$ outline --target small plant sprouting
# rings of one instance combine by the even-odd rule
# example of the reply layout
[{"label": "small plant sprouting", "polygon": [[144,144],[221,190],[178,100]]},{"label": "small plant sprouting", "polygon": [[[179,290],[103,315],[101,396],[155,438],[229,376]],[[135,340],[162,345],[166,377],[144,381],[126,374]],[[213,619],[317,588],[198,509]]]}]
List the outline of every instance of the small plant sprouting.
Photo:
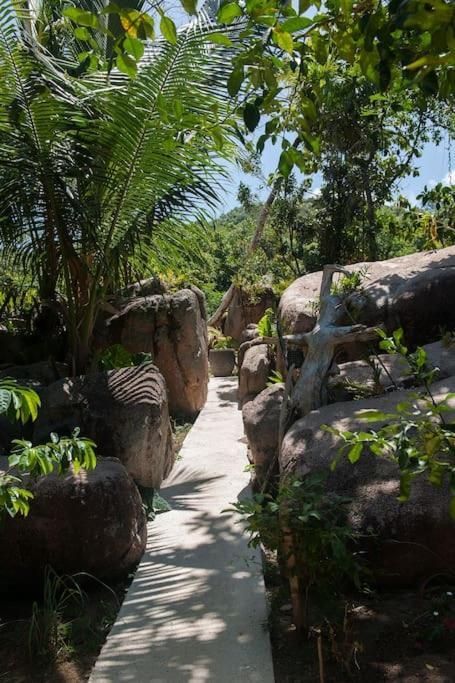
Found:
[{"label": "small plant sprouting", "polygon": [[153,360],[152,354],[147,352],[131,353],[121,344],[113,344],[103,351],[99,359],[100,370],[107,371],[114,369],[137,366],[146,363],[152,362]]},{"label": "small plant sprouting", "polygon": [[30,622],[28,636],[28,647],[30,656],[51,657],[56,657],[64,647],[71,628],[71,622],[65,621],[64,614],[71,604],[77,604],[81,607],[84,601],[84,595],[75,578],[70,576],[60,576],[50,567],[45,568],[43,599],[42,603],[34,602]]},{"label": "small plant sprouting", "polygon": [[277,335],[277,329],[276,312],[271,308],[267,308],[262,318],[259,320],[257,329],[260,337],[273,337]]},{"label": "small plant sprouting", "polygon": [[304,478],[289,478],[280,483],[276,496],[264,493],[255,494],[252,498],[237,501],[229,511],[237,513],[242,519],[251,546],[256,547],[262,544],[270,550],[277,550],[281,557],[283,569],[287,564],[291,553],[294,577],[303,579],[305,586],[305,602],[304,611],[307,615],[310,591],[327,598],[338,592],[345,579],[359,586],[362,569],[352,548],[357,536],[345,520],[345,509],[351,499],[327,492],[326,485],[327,472],[320,472]]},{"label": "small plant sprouting", "polygon": [[208,327],[208,333],[209,337],[208,348],[216,350],[223,349],[233,348],[233,338],[223,335],[218,329],[213,327]]},{"label": "small plant sprouting", "polygon": [[332,295],[345,297],[354,292],[358,291],[362,288],[362,284],[368,273],[368,269],[366,267],[347,275],[343,275],[338,282],[332,284],[331,291]]},{"label": "small plant sprouting", "polygon": [[142,505],[145,514],[148,520],[154,520],[157,514],[168,512],[172,509],[170,505],[159,493],[155,488],[138,486],[139,492],[142,499]]},{"label": "small plant sprouting", "polygon": [[267,386],[273,386],[276,384],[284,383],[284,380],[282,374],[277,370],[273,370],[269,376],[268,379]]},{"label": "small plant sprouting", "polygon": [[[62,651],[66,653],[79,649],[98,651],[114,621],[120,606],[120,601],[115,590],[94,576],[86,572],[81,572],[71,575],[58,575],[52,567],[48,566],[44,570],[44,578],[42,598],[39,602],[35,601],[32,606],[32,612],[27,631],[28,650],[31,657],[40,657],[46,660],[56,658]],[[112,595],[109,601],[101,601],[102,612],[98,615],[91,614],[87,607],[88,597],[80,585],[82,581],[86,584],[88,579]]]}]

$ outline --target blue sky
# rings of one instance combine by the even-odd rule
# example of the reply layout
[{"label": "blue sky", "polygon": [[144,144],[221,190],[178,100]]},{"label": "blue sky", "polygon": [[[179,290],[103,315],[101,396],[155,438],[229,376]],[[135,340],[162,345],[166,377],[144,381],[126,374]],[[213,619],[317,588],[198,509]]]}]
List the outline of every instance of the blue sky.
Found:
[{"label": "blue sky", "polygon": [[[446,136],[438,147],[431,143],[425,145],[422,156],[415,161],[420,173],[418,177],[408,177],[399,182],[397,192],[407,197],[411,203],[416,203],[416,197],[425,186],[432,186],[441,181],[449,182],[450,179],[455,185],[455,147],[453,143],[450,151],[450,142]],[[238,204],[236,197],[239,183],[243,182],[249,185],[262,199],[266,197],[268,190],[264,183],[253,176],[244,174],[235,164],[230,167],[231,180],[224,184],[225,194],[223,204],[220,208],[219,213],[228,211]],[[266,146],[262,158],[262,170],[265,177],[276,169],[278,158],[281,151],[279,145],[274,147],[270,144]],[[321,182],[320,176],[315,175],[313,183],[313,190],[317,189]]]}]

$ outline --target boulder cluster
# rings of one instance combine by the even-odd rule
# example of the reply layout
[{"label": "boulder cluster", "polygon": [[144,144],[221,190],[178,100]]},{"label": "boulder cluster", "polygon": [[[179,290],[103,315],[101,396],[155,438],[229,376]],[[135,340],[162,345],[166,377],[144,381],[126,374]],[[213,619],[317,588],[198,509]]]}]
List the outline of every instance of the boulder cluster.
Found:
[{"label": "boulder cluster", "polygon": [[[367,430],[356,414],[363,409],[378,409],[389,414],[415,390],[410,385],[409,366],[401,356],[375,354],[371,363],[371,345],[357,344],[341,350],[329,384],[330,403],[296,421],[287,432],[279,449],[278,444],[279,418],[284,389],[282,383],[265,387],[267,347],[253,346],[245,354],[240,375],[240,389],[243,405],[243,417],[251,461],[254,465],[254,486],[259,489],[274,479],[292,476],[304,477],[321,470],[328,473],[327,490],[349,498],[348,523],[362,538],[362,549],[379,584],[391,586],[410,586],[435,574],[451,572],[455,566],[455,524],[449,514],[449,491],[433,486],[423,477],[417,478],[408,502],[399,503],[399,470],[390,460],[369,453],[353,465],[345,457],[332,472],[330,467],[340,447],[339,438],[321,428],[325,424],[341,431]],[[355,264],[347,269],[365,273],[363,288],[348,295],[347,307],[356,322],[372,326],[382,324],[389,333],[401,326],[410,351],[423,344],[429,364],[438,369],[437,381],[430,387],[435,400],[440,400],[455,390],[455,346],[450,334],[443,333],[455,330],[455,247],[420,253],[381,262]],[[299,278],[282,295],[279,308],[281,327],[286,334],[296,334],[312,330],[322,274],[317,272]]]},{"label": "boulder cluster", "polygon": [[46,566],[50,564],[59,575],[86,572],[104,580],[125,575],[139,560],[146,545],[146,519],[139,489],[158,489],[174,464],[175,455],[171,423],[171,417],[193,419],[206,401],[208,377],[207,331],[204,295],[196,287],[169,293],[153,280],[130,287],[114,304],[113,313],[97,320],[96,344],[100,352],[114,344],[120,344],[131,353],[148,353],[151,360],[135,366],[90,373],[70,378],[68,367],[61,363],[46,361],[17,365],[7,364],[2,367],[0,377],[14,377],[21,383],[32,387],[39,393],[41,404],[37,420],[22,427],[0,418],[0,470],[8,468],[6,455],[13,438],[26,438],[35,444],[48,442],[52,432],[68,437],[76,427],[83,436],[93,439],[97,445],[98,464],[93,471],[43,477],[29,484],[34,496],[28,517],[8,518],[0,528],[0,545],[10,550],[2,553],[0,564],[0,584],[2,592],[18,585],[41,585]]}]

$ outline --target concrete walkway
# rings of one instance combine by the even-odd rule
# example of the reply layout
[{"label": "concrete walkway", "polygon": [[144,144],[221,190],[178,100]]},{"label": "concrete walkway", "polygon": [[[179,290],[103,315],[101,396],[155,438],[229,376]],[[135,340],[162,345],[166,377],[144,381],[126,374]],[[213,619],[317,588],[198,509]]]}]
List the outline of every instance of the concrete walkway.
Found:
[{"label": "concrete walkway", "polygon": [[221,512],[238,498],[249,494],[249,474],[243,471],[247,462],[241,414],[236,407],[236,378],[215,378],[210,380],[208,401],[184,442],[180,459],[160,492],[172,507],[172,512],[161,514],[150,524],[147,549],[113,628],[90,679],[92,683],[134,682],[139,683],[196,683],[209,681],[215,683],[273,683],[274,679],[260,554],[248,547],[240,526],[233,515]]}]

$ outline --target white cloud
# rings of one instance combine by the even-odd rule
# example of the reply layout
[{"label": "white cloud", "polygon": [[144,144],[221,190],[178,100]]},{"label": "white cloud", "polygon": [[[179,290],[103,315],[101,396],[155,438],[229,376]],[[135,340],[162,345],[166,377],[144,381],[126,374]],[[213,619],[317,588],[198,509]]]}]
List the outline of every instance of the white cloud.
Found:
[{"label": "white cloud", "polygon": [[442,182],[447,185],[455,185],[455,170],[452,170],[447,173]]}]

